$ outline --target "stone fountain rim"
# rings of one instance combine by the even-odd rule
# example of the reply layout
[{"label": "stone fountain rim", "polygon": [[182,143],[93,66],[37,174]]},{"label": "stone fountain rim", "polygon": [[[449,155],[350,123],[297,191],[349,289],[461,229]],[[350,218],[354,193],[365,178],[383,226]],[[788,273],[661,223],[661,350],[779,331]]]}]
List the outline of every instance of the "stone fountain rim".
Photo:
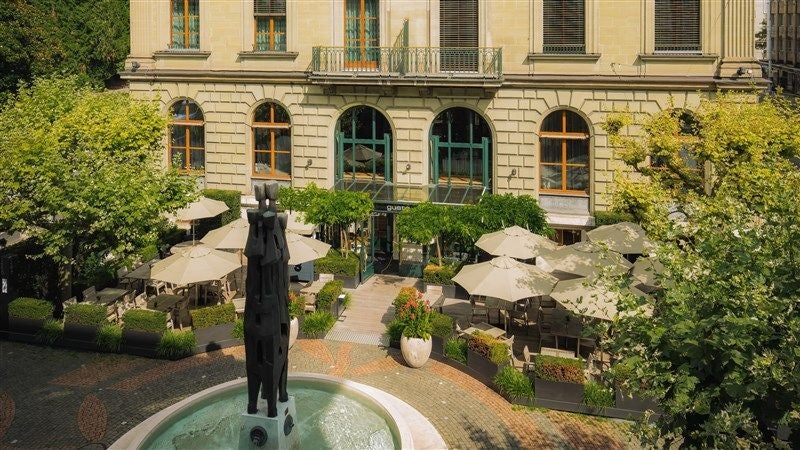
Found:
[{"label": "stone fountain rim", "polygon": [[[402,400],[380,389],[350,380],[316,373],[299,372],[288,375],[290,380],[301,381],[319,381],[341,385],[371,400],[378,406],[382,408],[393,421],[398,431],[400,448],[405,449],[447,448],[446,444],[439,433],[426,417]],[[111,450],[121,450],[139,448],[159,426],[181,411],[203,401],[210,396],[225,391],[235,389],[241,385],[246,387],[247,379],[242,377],[203,390],[154,414],[127,432],[107,448]]]}]

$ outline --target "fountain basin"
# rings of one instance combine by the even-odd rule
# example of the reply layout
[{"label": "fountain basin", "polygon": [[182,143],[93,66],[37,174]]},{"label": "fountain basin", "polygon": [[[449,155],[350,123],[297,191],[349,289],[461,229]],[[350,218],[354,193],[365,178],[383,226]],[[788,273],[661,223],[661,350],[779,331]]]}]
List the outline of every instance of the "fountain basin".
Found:
[{"label": "fountain basin", "polygon": [[[381,390],[349,380],[311,373],[297,373],[289,376],[289,393],[295,397],[298,416],[295,420],[299,430],[301,448],[372,448],[376,449],[393,448],[446,448],[446,444],[430,422],[416,410],[401,400]],[[111,449],[139,449],[156,450],[176,448],[238,448],[240,417],[246,403],[246,379],[242,378],[206,389],[155,414],[131,430],[111,445]]]}]

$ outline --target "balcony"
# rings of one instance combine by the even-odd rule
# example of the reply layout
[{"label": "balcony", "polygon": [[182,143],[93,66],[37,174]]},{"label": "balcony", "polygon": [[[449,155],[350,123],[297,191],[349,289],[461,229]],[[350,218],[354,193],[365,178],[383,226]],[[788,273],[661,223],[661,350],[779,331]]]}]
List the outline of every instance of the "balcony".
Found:
[{"label": "balcony", "polygon": [[386,85],[411,86],[451,86],[492,88],[499,88],[502,81],[502,48],[446,48],[424,47],[383,47],[361,48],[329,47],[313,47],[310,78],[311,83],[320,84]]}]

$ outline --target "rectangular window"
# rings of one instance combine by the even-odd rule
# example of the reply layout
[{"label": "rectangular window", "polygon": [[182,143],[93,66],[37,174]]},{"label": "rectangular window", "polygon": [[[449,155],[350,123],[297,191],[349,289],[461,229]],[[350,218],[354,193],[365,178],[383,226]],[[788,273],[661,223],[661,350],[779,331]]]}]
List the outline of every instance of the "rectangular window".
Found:
[{"label": "rectangular window", "polygon": [[199,49],[199,0],[172,0],[171,7],[171,41],[170,48],[175,49]]},{"label": "rectangular window", "polygon": [[379,57],[379,17],[378,0],[345,0],[345,66],[349,68],[376,68]]},{"label": "rectangular window", "polygon": [[255,0],[254,5],[255,27],[255,51],[286,51],[286,0]]},{"label": "rectangular window", "polygon": [[664,53],[692,54],[701,52],[700,33],[700,0],[655,0],[655,52]]},{"label": "rectangular window", "polygon": [[469,72],[476,72],[478,68],[478,5],[477,0],[440,0],[440,48],[441,53],[440,62],[442,71]]},{"label": "rectangular window", "polygon": [[553,54],[585,54],[585,0],[544,0],[543,5],[543,52]]}]

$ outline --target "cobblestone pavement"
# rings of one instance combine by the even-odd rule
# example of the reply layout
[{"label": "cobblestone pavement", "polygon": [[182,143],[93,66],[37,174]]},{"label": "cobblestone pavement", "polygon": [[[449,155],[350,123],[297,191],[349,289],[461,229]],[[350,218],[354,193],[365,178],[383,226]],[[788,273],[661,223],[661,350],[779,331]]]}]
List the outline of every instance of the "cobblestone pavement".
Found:
[{"label": "cobblestone pavement", "polygon": [[[176,361],[168,361],[57,349],[0,341],[0,450],[44,448],[102,448],[154,413],[200,390],[244,375],[244,348],[237,347]],[[472,449],[525,448],[590,449],[614,449],[637,448],[626,436],[626,423],[552,411],[515,407],[481,383],[447,365],[431,360],[421,369],[411,369],[403,365],[398,351],[353,343],[316,340],[299,340],[290,353],[291,371],[320,373],[344,377],[385,390],[410,404],[428,417],[451,448]]]}]

